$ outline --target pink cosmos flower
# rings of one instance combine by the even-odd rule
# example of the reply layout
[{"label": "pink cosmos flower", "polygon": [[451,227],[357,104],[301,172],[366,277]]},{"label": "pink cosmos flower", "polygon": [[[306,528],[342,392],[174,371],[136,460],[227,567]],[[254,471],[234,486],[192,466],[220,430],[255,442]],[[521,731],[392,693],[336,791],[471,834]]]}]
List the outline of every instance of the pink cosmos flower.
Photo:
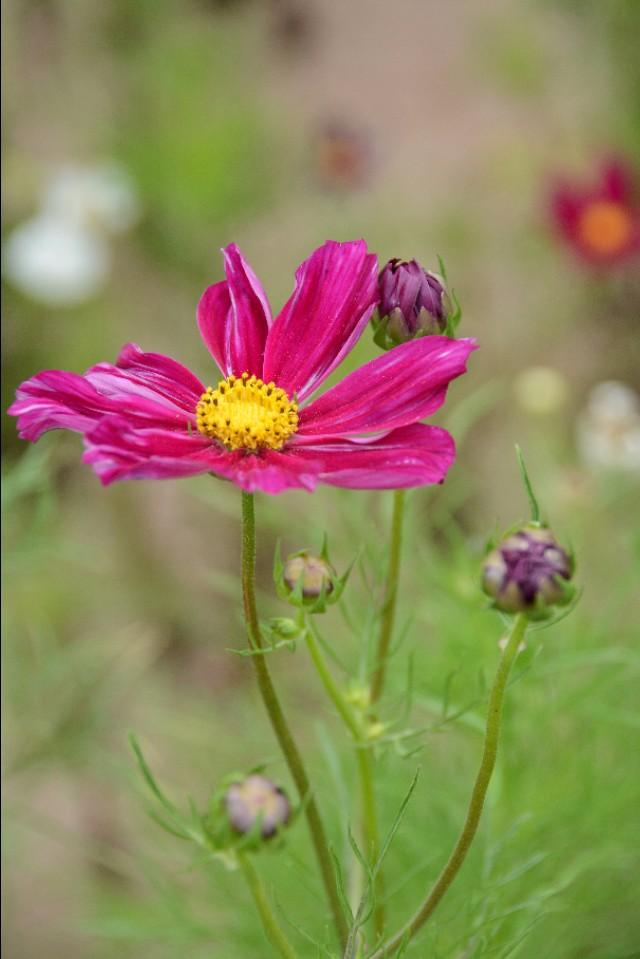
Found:
[{"label": "pink cosmos flower", "polygon": [[619,160],[609,160],[601,165],[598,177],[592,185],[586,187],[575,183],[563,182],[556,187],[551,198],[551,210],[556,227],[562,237],[581,258],[593,266],[612,267],[624,262],[640,251],[640,201],[632,172]]},{"label": "pink cosmos flower", "polygon": [[432,336],[403,344],[362,366],[314,400],[313,394],[353,347],[366,326],[378,299],[376,256],[368,253],[364,241],[341,243],[329,241],[298,267],[294,292],[275,320],[260,282],[234,244],[223,250],[227,279],[207,288],[196,313],[200,332],[223,377],[215,388],[209,387],[174,359],[127,344],[115,364],[99,363],[82,375],[64,371],[43,371],[21,385],[9,413],[16,416],[21,437],[34,442],[48,429],[63,428],[82,433],[86,449],[83,457],[105,484],[124,479],[158,479],[210,473],[232,481],[246,491],[280,492],[288,488],[314,489],[318,482],[353,488],[401,488],[442,482],[455,457],[454,441],[445,430],[418,422],[442,406],[449,382],[462,373],[475,342]]}]

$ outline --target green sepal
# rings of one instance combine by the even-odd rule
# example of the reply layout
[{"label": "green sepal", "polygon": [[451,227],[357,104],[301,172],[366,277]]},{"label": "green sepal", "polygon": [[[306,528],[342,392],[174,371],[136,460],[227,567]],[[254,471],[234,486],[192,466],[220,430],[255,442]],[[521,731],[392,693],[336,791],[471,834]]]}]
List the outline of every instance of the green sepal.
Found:
[{"label": "green sepal", "polygon": [[545,526],[546,524],[541,521],[541,513],[537,497],[536,497],[531,480],[529,476],[522,451],[520,446],[516,443],[515,449],[522,480],[529,501],[531,512],[531,524],[537,526]]},{"label": "green sepal", "polygon": [[376,311],[371,321],[373,328],[373,339],[375,344],[384,351],[389,351],[399,344],[392,338],[388,332],[388,317],[380,317],[379,313]]},{"label": "green sepal", "polygon": [[447,317],[446,326],[444,331],[444,335],[455,340],[457,329],[462,319],[462,309],[454,290],[449,288],[448,279],[446,270],[443,258],[438,255],[439,270],[444,282],[445,292],[450,298],[454,308]]}]

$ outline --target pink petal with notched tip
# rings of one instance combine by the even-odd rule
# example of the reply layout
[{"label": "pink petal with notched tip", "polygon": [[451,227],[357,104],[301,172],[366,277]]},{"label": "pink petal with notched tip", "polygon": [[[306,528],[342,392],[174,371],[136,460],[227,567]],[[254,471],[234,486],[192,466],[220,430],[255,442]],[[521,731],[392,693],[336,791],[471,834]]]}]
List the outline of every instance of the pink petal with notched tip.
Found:
[{"label": "pink petal with notched tip", "polygon": [[86,449],[82,461],[90,464],[105,486],[119,479],[157,479],[189,476],[213,471],[217,463],[227,455],[198,432],[179,431],[153,426],[132,425],[128,419],[114,414],[105,417],[85,434]]},{"label": "pink petal with notched tip", "polygon": [[129,382],[120,392],[103,393],[84,376],[64,371],[55,370],[41,372],[21,385],[16,392],[16,400],[7,412],[18,417],[19,436],[25,440],[35,441],[47,430],[63,428],[82,433],[89,429],[106,414],[115,413],[124,415],[133,421],[140,420],[185,428],[188,418],[183,411],[151,392],[131,391]]},{"label": "pink petal with notched tip", "polygon": [[257,453],[230,452],[198,433],[178,432],[157,428],[132,427],[123,417],[107,416],[85,436],[87,447],[83,460],[90,464],[105,485],[122,479],[158,479],[184,477],[209,472],[230,480],[249,492],[260,490],[269,493],[277,493],[289,488],[313,489],[317,481],[317,471],[321,463],[308,456],[302,458],[272,450],[263,450]]},{"label": "pink petal with notched tip", "polygon": [[7,412],[18,417],[18,430],[22,438],[35,442],[45,431],[62,428],[84,433],[106,414],[120,414],[135,422],[151,423],[186,430],[189,423],[195,424],[195,405],[204,388],[196,377],[174,360],[159,354],[145,354],[132,344],[122,351],[118,362],[126,364],[125,368],[104,363],[92,367],[83,375],[61,370],[43,371],[21,385],[16,392],[16,400]]},{"label": "pink petal with notched tip", "polygon": [[124,371],[133,380],[146,385],[178,406],[192,412],[205,388],[204,384],[188,369],[176,360],[161,354],[144,352],[133,342],[122,347],[115,366]]},{"label": "pink petal with notched tip", "polygon": [[465,372],[467,358],[476,347],[475,341],[468,339],[455,340],[441,336],[428,336],[400,345],[360,367],[301,411],[299,429],[294,442],[304,442],[315,435],[345,435],[393,429],[426,417],[436,411],[445,401],[448,383]]},{"label": "pink petal with notched tip", "polygon": [[223,250],[227,280],[208,287],[201,298],[197,312],[197,322],[204,341],[225,377],[231,374],[238,376],[246,371],[262,377],[263,357],[268,329],[271,323],[271,313],[268,301],[260,282],[236,245],[232,244]]},{"label": "pink petal with notched tip", "polygon": [[328,242],[314,252],[297,270],[295,290],[270,329],[265,349],[263,379],[266,383],[272,380],[291,397],[296,394],[299,401],[310,396],[353,347],[361,334],[378,300],[376,255],[368,254],[364,240],[346,243]]},{"label": "pink petal with notched tip", "polygon": [[367,439],[328,438],[313,445],[296,448],[296,456],[323,461],[318,480],[331,485],[359,489],[393,489],[442,483],[455,458],[455,443],[447,430],[423,424],[414,424],[396,429],[376,439]]}]

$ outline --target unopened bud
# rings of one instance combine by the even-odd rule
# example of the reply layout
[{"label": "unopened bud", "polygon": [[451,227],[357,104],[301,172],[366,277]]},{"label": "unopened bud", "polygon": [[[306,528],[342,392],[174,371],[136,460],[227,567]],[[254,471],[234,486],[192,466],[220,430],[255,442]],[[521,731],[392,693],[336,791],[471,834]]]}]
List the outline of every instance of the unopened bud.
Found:
[{"label": "unopened bud", "polygon": [[382,347],[387,349],[417,337],[445,333],[451,307],[443,278],[437,274],[426,270],[414,259],[408,262],[392,258],[385,266],[379,276],[379,296],[378,318],[375,322],[375,341]]},{"label": "unopened bud", "polygon": [[549,529],[531,524],[509,536],[487,555],[483,566],[482,585],[485,592],[493,598],[496,607],[508,613],[527,612],[534,618],[547,615],[550,607],[568,603],[574,593],[569,583],[573,573],[573,563],[571,557],[557,542]]},{"label": "unopened bud", "polygon": [[336,577],[335,569],[323,558],[304,551],[289,557],[284,564],[283,577],[285,584],[292,592],[300,588],[303,599],[313,600],[319,598],[323,592],[328,596],[333,590]]},{"label": "unopened bud", "polygon": [[234,783],[228,788],[224,797],[224,801],[229,821],[234,830],[242,835],[248,833],[260,822],[260,835],[264,838],[269,838],[288,822],[291,814],[291,807],[285,792],[264,776],[253,773],[241,782]]}]

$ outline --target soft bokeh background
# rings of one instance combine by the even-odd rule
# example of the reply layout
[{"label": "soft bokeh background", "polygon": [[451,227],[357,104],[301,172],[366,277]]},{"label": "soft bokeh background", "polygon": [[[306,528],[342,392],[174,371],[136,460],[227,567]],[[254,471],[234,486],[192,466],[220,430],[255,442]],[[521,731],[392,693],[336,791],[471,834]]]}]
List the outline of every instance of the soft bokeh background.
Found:
[{"label": "soft bokeh background", "polygon": [[[196,301],[205,285],[221,277],[219,247],[234,239],[250,259],[276,307],[287,298],[296,264],[323,240],[364,237],[381,258],[416,256],[427,266],[442,255],[464,310],[463,330],[482,344],[439,418],[459,439],[460,457],[445,487],[411,494],[399,619],[406,637],[394,660],[385,718],[399,716],[422,733],[382,758],[383,823],[388,826],[418,764],[422,774],[389,864],[390,909],[397,922],[409,914],[447,854],[460,823],[478,755],[484,698],[502,626],[477,589],[477,566],[486,536],[527,515],[512,448],[521,443],[548,516],[577,552],[584,597],[575,613],[552,630],[535,633],[510,692],[501,760],[477,847],[429,928],[407,956],[626,959],[640,955],[638,820],[638,475],[611,465],[595,469],[585,450],[592,427],[581,412],[595,383],[612,379],[638,386],[638,268],[593,277],[554,239],[547,224],[547,188],[559,170],[588,177],[601,156],[613,151],[636,163],[640,154],[639,8],[636,0],[497,1],[361,0],[140,0],[25,0],[4,5],[5,121],[4,234],[34,216],[49,179],[61,166],[117,163],[135,187],[140,213],[131,229],[103,238],[109,267],[96,293],[75,306],[49,306],[5,283],[5,409],[18,382],[42,368],[83,369],[99,359],[112,359],[126,340],[176,356],[208,382],[214,374],[193,322]],[[267,954],[240,877],[195,856],[153,824],[125,737],[134,728],[164,788],[181,804],[190,793],[202,807],[221,776],[264,760],[286,785],[287,777],[252,685],[248,662],[227,651],[243,646],[238,581],[238,491],[209,479],[103,488],[79,461],[79,439],[55,433],[28,450],[4,416],[5,474],[5,946],[11,959],[212,956],[236,959]],[[288,550],[319,544],[323,528],[330,531],[334,563],[344,569],[359,541],[365,548],[345,600],[355,630],[333,609],[323,626],[352,672],[362,671],[362,624],[379,599],[390,496],[329,490],[258,499],[263,614],[287,612],[272,596],[269,569],[277,536]],[[300,651],[271,661],[316,780],[334,844],[343,851],[351,774],[348,745]],[[258,862],[285,916],[322,940],[325,924],[304,828],[298,824],[287,848]],[[375,355],[366,335],[353,360]],[[317,952],[292,928],[301,956]],[[549,366],[542,383],[522,372]]]}]

